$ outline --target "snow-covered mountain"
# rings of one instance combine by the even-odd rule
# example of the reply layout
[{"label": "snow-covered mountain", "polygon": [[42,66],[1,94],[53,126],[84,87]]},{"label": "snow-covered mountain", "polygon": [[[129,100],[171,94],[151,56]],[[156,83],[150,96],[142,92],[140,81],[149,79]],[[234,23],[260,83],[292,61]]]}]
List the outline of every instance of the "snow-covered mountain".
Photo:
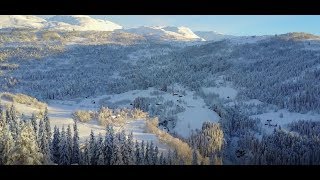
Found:
[{"label": "snow-covered mountain", "polygon": [[36,16],[26,15],[0,15],[0,29],[5,28],[22,28],[43,29],[41,28],[53,30],[70,31],[113,31],[117,29],[122,29],[122,26],[107,20],[95,19],[89,16],[83,15],[60,15],[52,17],[46,20]]},{"label": "snow-covered mountain", "polygon": [[57,15],[59,16],[55,16],[48,19],[48,24],[47,28],[51,29],[60,30],[73,31],[71,30],[82,31],[113,31],[117,29],[122,29],[122,26],[119,25],[110,21],[98,19],[95,19],[89,16],[83,15]]},{"label": "snow-covered mountain", "polygon": [[174,27],[166,26],[168,27],[158,26],[153,26],[149,27],[145,26],[140,26],[142,27],[126,29],[125,31],[128,32],[138,34],[150,39],[159,40],[165,40],[188,41],[203,41],[203,39],[198,36],[189,29],[190,28],[184,27]]},{"label": "snow-covered mountain", "polygon": [[5,28],[29,28],[36,29],[43,28],[46,24],[46,20],[43,19],[39,17],[30,15],[1,15],[0,18],[0,29]]},{"label": "snow-covered mountain", "polygon": [[227,35],[213,31],[195,31],[194,33],[198,36],[202,38],[207,41],[219,41],[221,40],[233,38],[235,36],[229,35]]}]

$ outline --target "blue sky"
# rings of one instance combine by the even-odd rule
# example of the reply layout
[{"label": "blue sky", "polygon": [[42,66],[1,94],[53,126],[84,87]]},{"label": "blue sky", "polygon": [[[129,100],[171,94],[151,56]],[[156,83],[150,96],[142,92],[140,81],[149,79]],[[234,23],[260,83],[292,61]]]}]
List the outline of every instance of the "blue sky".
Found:
[{"label": "blue sky", "polygon": [[[215,31],[226,34],[237,35],[256,35],[279,34],[290,32],[305,32],[320,35],[320,15],[92,15],[92,17],[111,21],[121,25],[125,28],[144,26],[164,25],[167,26],[184,26],[188,27],[194,31]],[[51,16],[41,16],[46,18]]]}]

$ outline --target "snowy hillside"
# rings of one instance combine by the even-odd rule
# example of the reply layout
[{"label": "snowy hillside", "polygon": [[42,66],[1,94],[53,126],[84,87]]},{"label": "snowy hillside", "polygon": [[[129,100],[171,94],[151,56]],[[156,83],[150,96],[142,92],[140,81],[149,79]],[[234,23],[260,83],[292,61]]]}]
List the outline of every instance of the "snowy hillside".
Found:
[{"label": "snowy hillside", "polygon": [[[50,155],[56,156],[53,162],[57,164],[71,164],[75,162],[62,153],[72,154],[70,148],[72,144],[71,131],[63,129],[78,122],[77,132],[74,141],[80,143],[81,147],[75,147],[82,155],[75,164],[119,164],[234,164],[272,165],[285,164],[320,164],[320,71],[320,37],[315,35],[306,33],[289,33],[277,35],[253,36],[228,36],[211,31],[205,32],[193,32],[187,27],[158,26],[124,29],[119,25],[108,21],[95,19],[88,16],[56,16],[46,20],[33,16],[1,16],[0,21],[1,28],[11,28],[0,31],[0,94],[5,95],[0,100],[0,146],[5,145],[9,152],[17,152],[10,147],[24,148],[31,143],[21,143],[20,138],[31,138],[35,157],[40,151],[44,158],[32,164],[49,164]],[[48,146],[51,142],[59,149],[54,152],[49,152]],[[132,152],[136,153],[134,163],[128,161],[128,157],[132,157]],[[28,163],[24,162],[6,161],[1,164]],[[133,137],[126,141],[126,137],[131,131]],[[159,152],[165,152],[166,160],[160,156]],[[153,142],[144,146],[141,141]],[[133,141],[138,140],[133,151]]]},{"label": "snowy hillside", "polygon": [[234,36],[228,35],[227,35],[213,31],[195,31],[194,33],[198,36],[202,38],[207,41],[218,41],[226,39],[229,39],[233,37]]},{"label": "snowy hillside", "polygon": [[47,21],[39,17],[30,15],[0,15],[0,29],[5,28],[26,28],[37,29],[45,27]]},{"label": "snowy hillside", "polygon": [[202,41],[204,40],[192,32],[189,28],[185,27],[172,27],[154,26],[148,27],[146,26],[142,26],[142,27],[127,29],[125,31],[137,34],[142,35],[150,39],[159,40],[165,40],[165,41],[169,40],[184,41]]},{"label": "snowy hillside", "polygon": [[122,29],[122,26],[119,25],[110,21],[98,19],[95,19],[89,16],[81,15],[58,15],[60,16],[55,16],[48,19],[48,24],[47,28],[52,29],[58,30],[73,31],[113,31],[117,29]]}]

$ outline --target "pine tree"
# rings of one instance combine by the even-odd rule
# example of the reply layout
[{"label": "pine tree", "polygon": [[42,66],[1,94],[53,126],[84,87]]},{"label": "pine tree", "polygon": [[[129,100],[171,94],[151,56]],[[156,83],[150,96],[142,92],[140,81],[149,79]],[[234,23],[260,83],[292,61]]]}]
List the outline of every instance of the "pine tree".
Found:
[{"label": "pine tree", "polygon": [[9,163],[9,159],[11,151],[12,151],[15,146],[15,144],[14,140],[10,131],[9,125],[5,125],[1,130],[0,135],[0,165],[5,165]]},{"label": "pine tree", "polygon": [[104,148],[103,143],[103,139],[100,133],[99,136],[97,146],[97,155],[96,153],[97,158],[96,156],[97,161],[97,165],[104,165],[105,163],[103,150]]},{"label": "pine tree", "polygon": [[165,156],[163,156],[162,165],[167,165],[167,161]]},{"label": "pine tree", "polygon": [[113,151],[114,145],[113,140],[114,142],[114,131],[112,126],[108,125],[106,131],[105,144],[104,148],[105,146],[104,154],[105,158],[103,159],[105,159],[105,163],[106,165],[110,165],[111,156],[113,155]]},{"label": "pine tree", "polygon": [[85,143],[83,155],[82,160],[82,164],[85,165],[89,165],[91,164],[90,160],[91,161],[90,153],[90,149],[88,141],[86,139]]},{"label": "pine tree", "polygon": [[43,161],[43,156],[36,142],[36,136],[33,130],[33,127],[31,123],[25,123],[23,127],[22,128],[21,132],[18,136],[15,146],[11,152],[10,151],[9,159],[7,163],[11,165],[41,165]]},{"label": "pine tree", "polygon": [[40,141],[40,147],[39,145],[42,155],[43,153],[43,164],[51,164],[51,154],[48,140],[47,135],[45,132],[41,138],[43,138]]},{"label": "pine tree", "polygon": [[146,147],[145,156],[144,160],[144,164],[147,165],[151,165],[150,162],[150,152],[149,143],[147,140]]},{"label": "pine tree", "polygon": [[89,142],[89,149],[90,159],[91,157],[90,162],[91,165],[96,165],[97,161],[96,157],[97,149],[95,137],[93,130],[91,130]]},{"label": "pine tree", "polygon": [[139,143],[136,141],[135,144],[135,165],[143,165],[142,161],[143,157],[143,155],[142,155]]},{"label": "pine tree", "polygon": [[145,145],[144,140],[142,140],[141,145],[141,164],[144,165],[145,165],[145,161],[146,163],[145,158]]},{"label": "pine tree", "polygon": [[129,153],[128,148],[126,135],[124,130],[122,131],[121,132],[119,138],[119,143],[120,147],[123,160],[123,164],[126,165],[128,165],[129,161],[128,163],[129,159]]},{"label": "pine tree", "polygon": [[153,154],[153,163],[154,165],[158,165],[159,163],[158,155],[159,153],[158,147],[156,146],[154,151]]},{"label": "pine tree", "polygon": [[185,163],[183,159],[181,158],[179,158],[179,165],[185,165]]},{"label": "pine tree", "polygon": [[45,132],[43,120],[41,119],[39,119],[39,125],[38,138],[37,138],[39,146],[40,146],[41,149],[42,147],[41,148],[41,143],[42,135],[43,137]]},{"label": "pine tree", "polygon": [[154,145],[152,140],[149,147],[149,155],[147,160],[149,165],[154,165],[155,164],[154,159]]},{"label": "pine tree", "polygon": [[70,154],[68,146],[67,141],[66,133],[64,127],[62,127],[61,135],[60,139],[59,148],[59,163],[57,164],[62,165],[70,165],[70,156],[69,156]]},{"label": "pine tree", "polygon": [[0,121],[1,119],[0,124],[3,128],[4,127],[7,125],[6,120],[6,113],[2,110],[1,109],[2,113],[1,111]]},{"label": "pine tree", "polygon": [[72,158],[72,163],[75,164],[79,164],[80,156],[80,152],[79,137],[78,133],[77,122],[75,121],[73,129],[74,129],[73,143]]},{"label": "pine tree", "polygon": [[5,112],[5,116],[6,124],[10,125],[10,121],[11,121],[9,109],[8,107]]},{"label": "pine tree", "polygon": [[177,149],[174,149],[174,151],[172,155],[173,164],[176,165],[180,164],[179,163],[179,158],[178,154]]},{"label": "pine tree", "polygon": [[38,124],[37,126],[37,120],[35,114],[33,113],[30,120],[31,120],[31,121],[33,128],[34,131],[36,135],[37,133],[38,126],[37,128]]},{"label": "pine tree", "polygon": [[71,159],[72,161],[73,151],[72,153],[73,149],[73,142],[72,138],[73,139],[71,131],[71,129],[70,125],[68,125],[67,130],[66,139],[67,137],[67,143],[69,155],[68,155],[70,158],[70,164],[72,164]]},{"label": "pine tree", "polygon": [[6,119],[3,119],[3,113],[4,115],[3,109],[1,105],[1,99],[0,102],[0,124],[4,124],[2,122]]},{"label": "pine tree", "polygon": [[192,163],[192,165],[198,165],[198,155],[195,149],[193,149]]},{"label": "pine tree", "polygon": [[48,115],[48,108],[46,107],[43,118],[44,123],[45,127],[45,131],[47,135],[46,134],[49,143],[49,147],[51,147],[52,137],[50,122]]},{"label": "pine tree", "polygon": [[55,125],[54,130],[54,132],[51,151],[52,152],[52,156],[53,162],[57,164],[59,163],[60,155],[59,149],[60,141],[60,134],[59,130]]},{"label": "pine tree", "polygon": [[6,111],[7,120],[7,124],[9,124],[10,130],[12,134],[14,140],[17,140],[19,132],[17,131],[19,131],[18,126],[19,126],[18,121],[16,110],[13,104],[12,104],[10,108]]},{"label": "pine tree", "polygon": [[123,159],[121,151],[120,137],[120,133],[118,133],[114,139],[114,142],[113,153],[111,157],[110,164],[113,165],[123,165],[124,163],[123,164]]},{"label": "pine tree", "polygon": [[172,153],[171,149],[168,150],[167,159],[167,164],[169,165],[173,165],[172,154]]},{"label": "pine tree", "polygon": [[128,165],[133,165],[135,161],[134,158],[135,160],[134,156],[135,158],[134,151],[134,144],[133,137],[133,133],[131,132],[128,136],[126,146],[127,144],[128,154]]},{"label": "pine tree", "polygon": [[162,151],[159,158],[159,163],[157,164],[161,165],[165,165],[164,160],[164,156]]}]

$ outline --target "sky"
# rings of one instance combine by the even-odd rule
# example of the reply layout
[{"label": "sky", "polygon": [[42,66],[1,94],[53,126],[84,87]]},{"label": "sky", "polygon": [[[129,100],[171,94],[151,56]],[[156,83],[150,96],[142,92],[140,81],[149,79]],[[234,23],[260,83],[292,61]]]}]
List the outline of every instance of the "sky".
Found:
[{"label": "sky", "polygon": [[[193,31],[214,31],[225,34],[234,35],[267,35],[282,34],[290,32],[305,32],[320,35],[320,15],[93,15],[90,17],[107,20],[117,23],[125,28],[129,28],[143,26],[183,26],[188,27]],[[47,18],[51,15],[44,15],[43,18]]]}]

